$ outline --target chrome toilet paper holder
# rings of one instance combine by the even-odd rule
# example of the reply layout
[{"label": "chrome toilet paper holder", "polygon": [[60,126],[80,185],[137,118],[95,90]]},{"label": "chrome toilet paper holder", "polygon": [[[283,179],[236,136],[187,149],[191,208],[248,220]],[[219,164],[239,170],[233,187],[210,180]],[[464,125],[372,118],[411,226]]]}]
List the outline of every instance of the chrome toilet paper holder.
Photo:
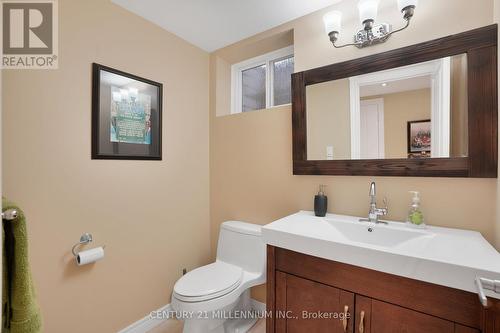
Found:
[{"label": "chrome toilet paper holder", "polygon": [[[92,234],[88,233],[85,233],[81,235],[79,242],[75,244],[72,248],[72,253],[76,258],[78,255],[78,253],[76,251],[77,247],[90,243],[93,241],[93,237]],[[105,246],[102,247],[105,248]]]}]

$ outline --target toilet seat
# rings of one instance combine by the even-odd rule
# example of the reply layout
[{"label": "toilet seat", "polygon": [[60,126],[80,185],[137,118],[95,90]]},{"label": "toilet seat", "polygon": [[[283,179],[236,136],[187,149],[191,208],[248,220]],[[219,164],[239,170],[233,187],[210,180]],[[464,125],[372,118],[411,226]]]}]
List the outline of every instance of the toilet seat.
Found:
[{"label": "toilet seat", "polygon": [[190,302],[200,302],[220,297],[229,293],[238,287],[242,281],[243,273],[242,268],[219,261],[208,265],[200,267],[188,273],[178,280],[174,287],[174,296],[181,301]]}]

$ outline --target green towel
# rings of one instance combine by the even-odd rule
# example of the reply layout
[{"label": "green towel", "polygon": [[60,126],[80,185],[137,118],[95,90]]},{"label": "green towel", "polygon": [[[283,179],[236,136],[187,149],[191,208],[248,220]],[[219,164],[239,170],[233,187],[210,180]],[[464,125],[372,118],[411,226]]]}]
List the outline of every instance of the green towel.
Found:
[{"label": "green towel", "polygon": [[3,198],[2,203],[3,211],[10,209],[15,209],[19,214],[15,220],[3,220],[3,237],[4,241],[3,262],[3,282],[2,305],[3,316],[2,333],[37,333],[42,331],[41,315],[35,299],[35,292],[29,264],[28,251],[28,242],[26,221],[23,212],[14,204]]}]

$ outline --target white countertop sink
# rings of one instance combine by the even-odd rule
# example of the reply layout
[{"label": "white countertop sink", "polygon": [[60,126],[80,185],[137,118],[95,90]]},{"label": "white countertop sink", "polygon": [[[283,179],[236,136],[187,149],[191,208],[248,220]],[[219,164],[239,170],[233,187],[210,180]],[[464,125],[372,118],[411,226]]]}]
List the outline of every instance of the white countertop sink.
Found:
[{"label": "white countertop sink", "polygon": [[[486,278],[500,280],[500,255],[482,236],[479,232],[429,226],[424,229],[411,228],[404,223],[389,221],[388,225],[359,222],[359,217],[330,214],[323,218],[314,216],[313,212],[302,211],[273,222],[263,227],[263,239],[267,244],[318,257],[419,280],[476,293],[476,288],[474,282],[476,275]],[[500,295],[485,290],[487,296],[500,299]]]},{"label": "white countertop sink", "polygon": [[435,236],[432,234],[400,226],[395,224],[388,227],[381,225],[374,226],[374,224],[364,223],[355,223],[337,218],[327,217],[326,221],[330,224],[333,229],[332,231],[337,237],[345,242],[359,243],[376,246],[390,248],[402,248],[410,246],[418,247],[419,246],[423,247],[428,240]]}]

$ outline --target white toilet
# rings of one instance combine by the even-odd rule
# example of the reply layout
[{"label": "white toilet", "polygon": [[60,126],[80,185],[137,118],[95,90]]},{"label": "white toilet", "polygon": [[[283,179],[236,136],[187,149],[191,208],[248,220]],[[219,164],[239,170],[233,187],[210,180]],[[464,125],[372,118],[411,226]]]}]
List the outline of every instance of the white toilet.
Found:
[{"label": "white toilet", "polygon": [[258,319],[247,315],[252,309],[250,299],[250,287],[265,283],[266,279],[266,247],[261,238],[261,226],[237,221],[228,221],[221,225],[218,243],[216,261],[211,264],[201,267],[189,272],[178,280],[175,285],[172,296],[171,305],[177,316],[184,320],[184,333],[243,333],[248,331]]}]

